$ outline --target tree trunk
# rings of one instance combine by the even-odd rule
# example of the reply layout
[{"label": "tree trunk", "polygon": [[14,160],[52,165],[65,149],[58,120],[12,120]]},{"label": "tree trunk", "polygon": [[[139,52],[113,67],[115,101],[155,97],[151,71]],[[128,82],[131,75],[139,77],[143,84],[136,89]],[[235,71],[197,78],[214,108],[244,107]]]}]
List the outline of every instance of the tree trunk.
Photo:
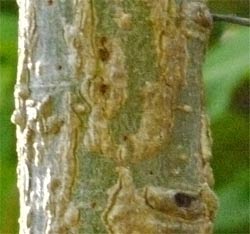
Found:
[{"label": "tree trunk", "polygon": [[15,97],[16,109],[13,114],[12,121],[17,124],[18,184],[20,195],[20,234],[36,233],[59,234],[67,233],[102,234],[106,233],[115,234],[212,233],[213,220],[217,205],[216,198],[210,188],[214,181],[209,163],[210,155],[210,141],[203,106],[201,72],[206,46],[212,23],[210,14],[203,2],[199,1],[147,0],[77,0],[73,1],[57,0],[37,1],[19,0],[19,56],[17,82],[15,89]]}]

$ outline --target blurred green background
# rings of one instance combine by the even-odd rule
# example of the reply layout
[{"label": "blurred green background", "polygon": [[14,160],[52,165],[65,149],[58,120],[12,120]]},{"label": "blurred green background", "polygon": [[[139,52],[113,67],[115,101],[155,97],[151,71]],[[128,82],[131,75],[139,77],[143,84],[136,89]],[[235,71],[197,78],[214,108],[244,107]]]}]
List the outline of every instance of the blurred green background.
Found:
[{"label": "blurred green background", "polygon": [[[215,233],[221,233],[248,234],[249,233],[249,99],[250,57],[250,29],[245,27],[216,22],[213,31],[204,69],[204,80],[206,92],[207,109],[210,116],[213,139],[213,157],[212,165],[214,172],[216,183],[215,188],[220,201],[220,208],[217,217],[215,228]],[[13,91],[16,76],[17,58],[17,7],[15,1],[10,0],[0,1],[0,120],[0,234],[13,234],[18,233],[18,192],[16,186],[16,168],[17,160],[15,148],[15,128],[10,122],[10,117],[14,108]],[[236,14],[243,17],[249,17],[249,0],[219,0],[208,2],[212,12]]]}]

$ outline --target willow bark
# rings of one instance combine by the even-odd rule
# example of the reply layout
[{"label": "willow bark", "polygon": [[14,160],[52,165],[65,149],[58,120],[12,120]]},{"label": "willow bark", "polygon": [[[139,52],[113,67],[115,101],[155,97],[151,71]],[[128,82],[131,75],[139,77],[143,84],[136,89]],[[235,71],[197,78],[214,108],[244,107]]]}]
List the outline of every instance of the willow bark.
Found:
[{"label": "willow bark", "polygon": [[20,195],[20,234],[35,233],[84,233],[137,234],[190,233],[205,234],[212,233],[214,215],[217,208],[217,200],[210,187],[213,186],[213,177],[209,163],[211,155],[207,122],[202,101],[203,91],[201,81],[203,60],[212,23],[210,14],[203,1],[184,1],[180,3],[173,0],[113,0],[43,1],[19,0],[19,56],[17,82],[15,89],[15,97],[16,109],[13,114],[12,121],[17,124],[18,184]]}]

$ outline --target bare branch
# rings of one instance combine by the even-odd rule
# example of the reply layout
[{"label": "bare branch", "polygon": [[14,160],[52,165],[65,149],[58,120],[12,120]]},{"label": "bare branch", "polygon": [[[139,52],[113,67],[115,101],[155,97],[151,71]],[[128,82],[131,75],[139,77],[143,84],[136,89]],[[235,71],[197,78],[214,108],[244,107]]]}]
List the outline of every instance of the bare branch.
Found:
[{"label": "bare branch", "polygon": [[250,26],[250,20],[249,18],[245,18],[239,17],[232,15],[224,15],[216,14],[212,14],[214,22],[215,21],[222,21],[231,23],[236,24],[238,24],[244,26]]}]

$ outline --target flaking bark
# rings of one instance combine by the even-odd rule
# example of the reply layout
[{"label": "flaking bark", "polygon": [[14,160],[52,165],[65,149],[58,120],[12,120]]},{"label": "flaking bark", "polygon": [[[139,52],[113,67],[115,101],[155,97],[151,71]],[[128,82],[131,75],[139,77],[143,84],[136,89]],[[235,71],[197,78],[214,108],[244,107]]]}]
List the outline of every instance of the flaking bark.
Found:
[{"label": "flaking bark", "polygon": [[19,56],[17,82],[15,89],[15,97],[16,109],[13,114],[12,121],[17,124],[18,184],[20,195],[20,234],[39,233],[134,234],[192,233],[203,234],[212,233],[213,221],[217,207],[217,201],[211,189],[213,185],[213,177],[209,163],[210,157],[210,139],[202,99],[201,70],[207,43],[212,24],[211,17],[208,10],[202,1],[185,1],[178,3],[173,0],[122,0],[36,1],[19,1]]}]

